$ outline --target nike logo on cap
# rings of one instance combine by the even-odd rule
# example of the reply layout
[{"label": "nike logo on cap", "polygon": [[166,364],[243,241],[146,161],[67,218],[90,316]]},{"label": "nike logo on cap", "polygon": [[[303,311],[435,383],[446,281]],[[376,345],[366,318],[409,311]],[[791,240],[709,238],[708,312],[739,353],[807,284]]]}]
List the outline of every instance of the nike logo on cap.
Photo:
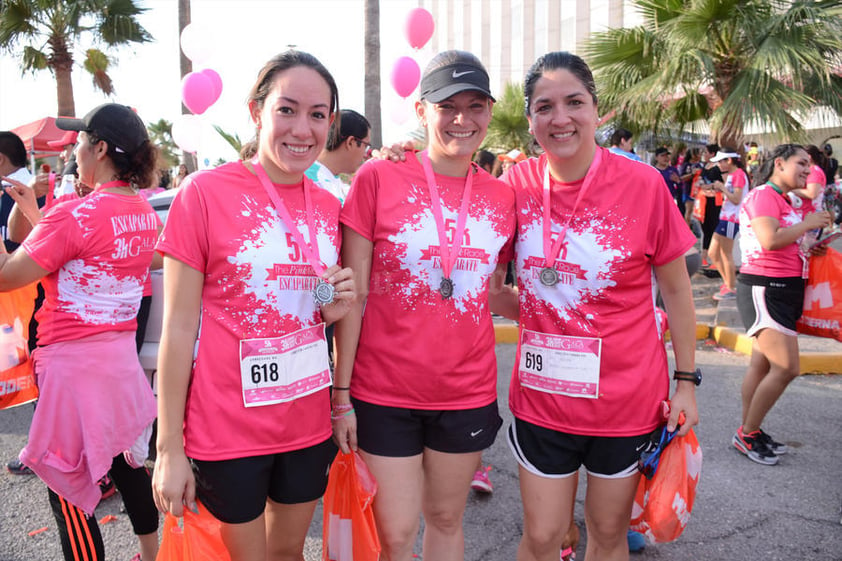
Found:
[{"label": "nike logo on cap", "polygon": [[482,432],[483,432],[484,429],[478,429],[480,430],[470,432],[470,436],[473,438],[475,437]]},{"label": "nike logo on cap", "polygon": [[470,73],[472,73],[475,71],[469,71],[457,72],[455,69],[452,73],[452,77],[455,79]]}]

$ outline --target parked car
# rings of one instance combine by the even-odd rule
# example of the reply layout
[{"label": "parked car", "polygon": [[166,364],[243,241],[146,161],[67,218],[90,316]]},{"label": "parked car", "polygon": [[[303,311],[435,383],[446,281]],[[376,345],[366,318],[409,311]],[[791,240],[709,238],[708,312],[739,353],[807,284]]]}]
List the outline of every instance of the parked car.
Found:
[{"label": "parked car", "polygon": [[[144,339],[139,356],[141,365],[152,382],[153,390],[157,395],[157,387],[155,375],[157,367],[157,360],[159,344],[161,336],[163,313],[163,269],[152,270],[150,274],[152,286],[152,299]],[[169,190],[150,197],[148,201],[165,224],[170,206],[177,190]]]}]

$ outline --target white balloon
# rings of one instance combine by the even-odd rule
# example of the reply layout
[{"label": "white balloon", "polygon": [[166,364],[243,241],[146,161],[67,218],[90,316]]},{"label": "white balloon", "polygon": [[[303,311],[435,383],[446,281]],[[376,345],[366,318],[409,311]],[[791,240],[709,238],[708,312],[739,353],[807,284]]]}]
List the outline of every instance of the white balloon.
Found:
[{"label": "white balloon", "polygon": [[214,53],[215,47],[214,37],[212,31],[207,27],[194,23],[190,23],[182,30],[181,37],[181,48],[187,58],[197,65],[202,65],[210,59]]},{"label": "white balloon", "polygon": [[173,122],[172,129],[172,138],[182,151],[194,153],[198,151],[201,144],[201,140],[203,135],[203,121],[199,115],[181,115]]},{"label": "white balloon", "polygon": [[400,125],[404,124],[412,117],[414,117],[414,99],[396,97],[391,108],[391,118],[394,123]]}]

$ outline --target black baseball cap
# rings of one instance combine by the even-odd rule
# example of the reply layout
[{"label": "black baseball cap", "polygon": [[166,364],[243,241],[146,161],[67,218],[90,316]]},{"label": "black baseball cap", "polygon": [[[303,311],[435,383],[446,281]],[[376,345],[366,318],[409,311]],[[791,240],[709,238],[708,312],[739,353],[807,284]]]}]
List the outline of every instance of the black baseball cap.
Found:
[{"label": "black baseball cap", "polygon": [[496,102],[490,92],[489,77],[484,68],[468,62],[457,62],[436,69],[423,77],[420,84],[420,98],[433,103],[439,103],[463,91],[477,91]]},{"label": "black baseball cap", "polygon": [[663,154],[668,154],[671,152],[665,147],[660,147],[655,150],[655,156],[657,156]]},{"label": "black baseball cap", "polygon": [[119,104],[109,103],[98,106],[81,119],[69,118],[56,118],[56,126],[60,129],[70,131],[86,132],[113,145],[117,152],[130,153],[135,152],[144,142],[149,140],[145,125],[132,108]]}]

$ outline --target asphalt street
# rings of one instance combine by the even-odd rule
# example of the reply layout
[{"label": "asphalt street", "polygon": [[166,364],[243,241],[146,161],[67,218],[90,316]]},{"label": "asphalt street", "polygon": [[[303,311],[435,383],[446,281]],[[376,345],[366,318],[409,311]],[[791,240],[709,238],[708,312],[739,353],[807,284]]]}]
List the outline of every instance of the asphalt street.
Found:
[{"label": "asphalt street", "polygon": [[[689,527],[675,543],[648,545],[643,553],[631,555],[633,560],[686,561],[690,560],[725,561],[741,560],[788,561],[797,560],[842,561],[842,529],[839,510],[842,505],[842,450],[839,427],[842,420],[842,376],[809,375],[797,378],[770,414],[765,429],[791,448],[775,467],[757,465],[736,452],[729,442],[739,420],[739,388],[748,357],[698,342],[697,363],[706,375],[698,394],[702,421],[696,430],[704,452],[702,475]],[[471,495],[465,517],[466,561],[513,561],[522,527],[516,463],[510,454],[502,432],[484,459],[492,465],[493,495],[486,496]],[[46,489],[36,477],[14,476],[3,470],[0,474],[0,561],[61,560],[56,527],[48,508]],[[98,519],[113,514],[117,519],[102,525],[108,561],[127,561],[138,551],[118,494],[102,503],[95,513]],[[0,411],[0,460],[12,459],[25,442],[32,406]],[[498,344],[500,410],[507,424],[512,420],[505,406],[515,346]],[[321,510],[315,515],[307,546],[307,561],[321,559]],[[582,499],[585,485],[581,484],[575,515],[580,528],[584,529]],[[579,560],[584,558],[584,539],[578,550]],[[47,527],[45,531],[30,537],[27,533]]]}]

